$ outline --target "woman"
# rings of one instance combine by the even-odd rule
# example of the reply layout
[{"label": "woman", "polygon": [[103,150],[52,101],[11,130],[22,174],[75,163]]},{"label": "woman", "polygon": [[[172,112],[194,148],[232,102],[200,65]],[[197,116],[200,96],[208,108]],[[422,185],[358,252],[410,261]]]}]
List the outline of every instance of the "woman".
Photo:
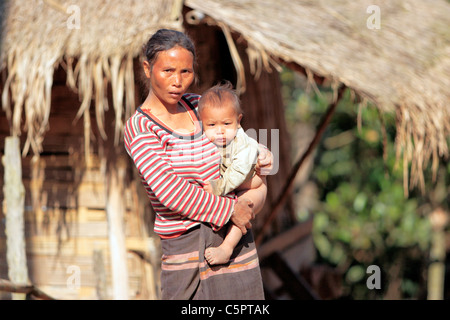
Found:
[{"label": "woman", "polygon": [[[125,129],[125,148],[134,161],[156,214],[154,230],[160,236],[163,254],[162,259],[161,287],[163,299],[264,299],[258,260],[251,231],[247,232],[251,225],[250,221],[262,207],[264,200],[233,196],[219,197],[206,192],[202,188],[205,181],[219,178],[219,168],[220,156],[216,147],[202,133],[202,129],[196,113],[196,106],[200,96],[186,93],[195,78],[195,48],[190,39],[183,33],[171,30],[162,29],[155,33],[149,40],[145,48],[144,72],[150,87],[147,98],[127,122]],[[244,235],[234,252],[228,264],[211,267],[206,263],[204,255],[205,248],[222,243],[227,228],[222,228],[229,220],[240,228]],[[258,167],[271,167],[271,155],[259,161]],[[260,188],[265,200],[267,190],[265,182]]]}]

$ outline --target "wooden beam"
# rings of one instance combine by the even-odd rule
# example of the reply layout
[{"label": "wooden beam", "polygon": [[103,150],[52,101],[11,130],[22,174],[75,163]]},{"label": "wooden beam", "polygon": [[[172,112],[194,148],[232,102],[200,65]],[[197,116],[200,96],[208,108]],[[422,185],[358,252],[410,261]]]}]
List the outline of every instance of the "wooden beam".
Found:
[{"label": "wooden beam", "polygon": [[301,275],[297,274],[291,269],[278,252],[273,252],[270,256],[266,258],[264,262],[270,267],[281,280],[283,284],[283,289],[285,289],[294,300],[321,300],[317,293],[313,290],[307,282]]},{"label": "wooden beam", "polygon": [[0,291],[3,291],[15,293],[25,294],[28,296],[33,296],[40,299],[45,300],[57,300],[52,297],[48,295],[33,285],[21,284],[16,284],[4,279],[0,279]]},{"label": "wooden beam", "polygon": [[267,257],[273,253],[277,251],[281,252],[285,249],[298,242],[303,238],[310,234],[312,230],[313,219],[312,218],[302,223],[300,223],[288,230],[273,238],[261,245],[258,249],[258,255],[261,260],[265,259]]},{"label": "wooden beam", "polygon": [[93,265],[94,273],[96,288],[97,298],[100,300],[105,300],[107,295],[106,294],[107,289],[106,285],[107,279],[106,272],[104,264],[103,251],[100,249],[94,249],[93,252]]},{"label": "wooden beam", "polygon": [[436,208],[429,216],[431,226],[433,231],[431,237],[430,260],[430,264],[428,268],[428,284],[427,282],[428,291],[427,300],[444,300],[444,296],[445,288],[444,289],[445,271],[446,245],[445,240],[445,228],[448,222],[448,213],[441,208]]},{"label": "wooden beam", "polygon": [[[26,258],[24,224],[24,213],[25,189],[22,180],[22,175],[20,141],[17,136],[12,136],[5,139],[5,154],[2,159],[4,167],[4,184],[3,188],[4,194],[4,205],[6,216],[7,259],[8,267],[8,276],[11,281],[18,283],[28,283],[28,272]],[[13,299],[21,300],[25,299],[25,295],[13,294]]]},{"label": "wooden beam", "polygon": [[113,294],[113,299],[118,300],[125,300],[129,299],[129,293],[127,257],[125,230],[124,220],[125,216],[124,191],[124,179],[126,168],[125,163],[119,155],[119,159],[111,159],[115,164],[108,167],[110,168],[106,181],[107,185],[107,198],[106,209],[108,221],[108,228],[110,256],[110,260],[112,272]]}]

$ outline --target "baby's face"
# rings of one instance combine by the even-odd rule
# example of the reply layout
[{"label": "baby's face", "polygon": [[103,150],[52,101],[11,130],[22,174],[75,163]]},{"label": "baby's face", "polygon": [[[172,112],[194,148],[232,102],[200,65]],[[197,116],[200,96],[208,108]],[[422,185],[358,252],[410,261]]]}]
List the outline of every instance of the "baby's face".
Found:
[{"label": "baby's face", "polygon": [[218,107],[213,106],[204,108],[200,115],[203,125],[204,131],[209,140],[219,147],[224,147],[230,143],[234,138],[239,127],[242,114],[237,114],[230,101],[225,101],[222,106]]}]

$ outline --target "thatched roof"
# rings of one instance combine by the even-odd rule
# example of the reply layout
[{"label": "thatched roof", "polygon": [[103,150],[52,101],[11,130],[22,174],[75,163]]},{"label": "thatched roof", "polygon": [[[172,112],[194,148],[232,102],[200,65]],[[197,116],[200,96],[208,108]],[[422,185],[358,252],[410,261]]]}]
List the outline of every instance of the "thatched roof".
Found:
[{"label": "thatched roof", "polygon": [[407,175],[407,164],[411,163],[411,185],[423,185],[423,169],[431,157],[434,171],[438,163],[438,156],[449,156],[448,142],[450,132],[450,3],[443,0],[376,0],[380,15],[380,29],[369,29],[367,25],[375,22],[375,11],[370,10],[374,2],[370,0],[353,1],[349,0],[305,0],[301,1],[241,0],[186,0],[185,4],[211,17],[220,25],[225,24],[245,38],[249,45],[250,56],[254,58],[255,67],[268,65],[271,59],[294,63],[306,69],[307,73],[319,75],[344,84],[362,97],[373,103],[384,112],[395,112],[397,116],[397,153],[403,152],[405,175]]},{"label": "thatched roof", "polygon": [[[422,170],[431,158],[434,169],[440,156],[449,155],[450,109],[447,105],[450,99],[450,4],[444,0],[377,0],[380,11],[380,29],[369,29],[366,24],[374,12],[366,12],[373,1],[329,0],[185,0],[183,4],[208,16],[208,22],[220,25],[225,32],[231,30],[240,34],[249,43],[248,51],[255,74],[262,67],[273,67],[282,62],[293,63],[307,70],[309,75],[315,74],[344,84],[360,96],[372,102],[383,112],[395,112],[397,116],[397,150],[406,163],[411,163],[412,185],[423,184]],[[89,107],[91,98],[95,99],[98,123],[101,129],[102,116],[106,101],[104,76],[112,84],[117,122],[117,132],[121,131],[122,121],[134,106],[134,82],[131,59],[139,54],[142,45],[151,33],[161,27],[181,28],[181,0],[123,1],[75,1],[80,13],[80,29],[68,29],[75,12],[68,7],[75,2],[68,0],[41,0],[33,3],[17,0],[9,0],[3,19],[0,67],[8,70],[1,107],[11,116],[14,134],[20,133],[20,120],[23,110],[27,121],[28,142],[36,153],[40,151],[40,141],[45,133],[49,111],[53,69],[59,64],[66,65],[68,72],[68,83],[80,93],[81,104],[79,116]],[[70,65],[77,57],[77,66]],[[9,88],[12,100],[7,99]]]},{"label": "thatched roof", "polygon": [[[25,154],[30,146],[35,153],[41,151],[41,143],[47,127],[51,104],[51,91],[54,69],[60,64],[67,68],[68,78],[68,85],[79,93],[81,102],[79,117],[92,105],[90,100],[94,98],[98,125],[103,137],[103,113],[107,107],[106,86],[109,81],[113,88],[112,92],[117,121],[117,133],[121,132],[123,115],[129,114],[134,105],[134,80],[132,59],[140,54],[143,45],[152,33],[162,27],[177,29],[181,29],[181,16],[182,0],[154,0],[150,1],[132,0],[125,1],[117,0],[100,1],[96,0],[81,1],[61,0],[43,0],[30,2],[25,0],[9,0],[2,3],[1,17],[2,25],[0,63],[0,70],[6,68],[8,73],[2,96],[2,107],[11,118],[13,135],[21,132],[21,118],[25,115],[26,120],[27,142],[24,149]],[[11,91],[11,101],[7,90]]]}]

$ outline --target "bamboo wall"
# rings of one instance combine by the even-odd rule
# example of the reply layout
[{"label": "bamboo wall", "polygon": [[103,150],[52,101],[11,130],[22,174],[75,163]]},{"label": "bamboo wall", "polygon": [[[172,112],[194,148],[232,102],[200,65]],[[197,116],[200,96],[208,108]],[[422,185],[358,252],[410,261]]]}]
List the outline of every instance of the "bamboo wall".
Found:
[{"label": "bamboo wall", "polygon": [[[30,155],[23,158],[23,182],[26,190],[25,215],[26,251],[30,281],[46,293],[58,299],[106,299],[111,298],[112,287],[109,255],[108,224],[105,208],[106,198],[104,164],[98,154],[108,145],[100,142],[94,126],[91,144],[92,150],[91,165],[87,166],[84,158],[83,119],[73,123],[79,105],[78,96],[65,86],[65,75],[63,70],[57,69],[52,96],[52,109],[50,119],[50,128],[46,135],[42,153],[37,161]],[[149,227],[143,225],[142,210],[138,208],[136,197],[142,187],[131,180],[126,187],[125,197],[126,201],[125,232],[127,239],[129,283],[129,295],[131,299],[158,299],[159,258],[149,259],[158,255],[158,238],[149,236]],[[4,212],[3,207],[0,211],[0,278],[8,279],[7,269]],[[5,114],[0,112],[0,150],[4,150],[4,138],[9,135],[9,127]],[[3,166],[0,166],[0,185],[3,186]],[[106,122],[113,123],[112,114],[106,113]],[[8,299],[10,294],[0,293],[0,298]],[[0,193],[0,200],[3,204],[3,189]],[[75,281],[78,274],[80,282]],[[24,145],[24,136],[20,144]]]}]

